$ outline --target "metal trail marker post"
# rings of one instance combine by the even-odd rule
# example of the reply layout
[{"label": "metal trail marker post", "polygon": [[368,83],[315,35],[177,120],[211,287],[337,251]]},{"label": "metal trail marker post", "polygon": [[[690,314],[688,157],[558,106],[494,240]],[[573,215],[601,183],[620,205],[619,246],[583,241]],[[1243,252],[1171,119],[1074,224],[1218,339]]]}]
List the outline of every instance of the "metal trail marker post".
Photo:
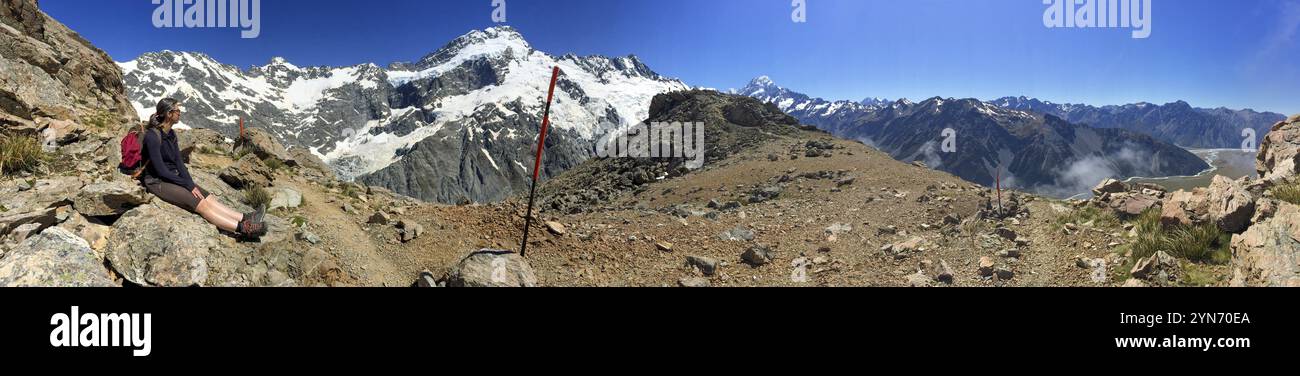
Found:
[{"label": "metal trail marker post", "polygon": [[536,154],[528,205],[525,214],[525,224],[520,253],[521,258],[526,256],[526,252],[531,224],[535,196],[545,144],[544,144],[549,128],[549,112],[560,70],[558,66],[553,68],[552,76],[550,81],[543,118],[536,150]]}]

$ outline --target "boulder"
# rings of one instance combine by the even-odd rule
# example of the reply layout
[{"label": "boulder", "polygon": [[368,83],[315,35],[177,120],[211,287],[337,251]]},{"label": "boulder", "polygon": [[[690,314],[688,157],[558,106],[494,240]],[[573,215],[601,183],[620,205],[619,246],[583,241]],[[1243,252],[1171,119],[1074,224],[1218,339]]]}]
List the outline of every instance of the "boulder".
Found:
[{"label": "boulder", "polygon": [[937,281],[947,284],[952,284],[954,281],[954,274],[948,263],[944,260],[940,260],[936,267],[931,270],[931,276]]},{"label": "boulder", "polygon": [[1124,182],[1114,179],[1105,179],[1094,188],[1091,192],[1096,196],[1102,196],[1107,193],[1119,193],[1128,191],[1128,186]]},{"label": "boulder", "polygon": [[295,190],[287,188],[278,188],[270,190],[271,200],[268,206],[268,210],[281,209],[290,209],[300,207],[303,199],[301,193]]},{"label": "boulder", "polygon": [[109,238],[105,256],[111,266],[128,281],[143,286],[204,286],[209,278],[209,257],[211,252],[221,246],[217,229],[199,217],[165,203],[154,203],[131,210],[118,219]]},{"label": "boulder", "polygon": [[1158,251],[1151,256],[1138,260],[1129,273],[1135,278],[1160,283],[1164,283],[1176,279],[1181,273],[1181,264],[1176,258],[1163,251]]},{"label": "boulder", "polygon": [[217,131],[209,129],[195,129],[191,130],[185,130],[177,132],[178,145],[184,160],[189,163],[192,153],[198,150],[206,148],[208,150],[223,153],[228,153],[232,152],[232,146],[226,142],[226,137]]},{"label": "boulder", "polygon": [[133,208],[150,202],[154,196],[147,193],[143,187],[138,183],[118,180],[106,182],[95,183],[84,186],[78,194],[73,198],[73,205],[76,210],[83,215],[96,217],[120,215]]},{"label": "boulder", "polygon": [[279,143],[274,135],[260,128],[245,128],[243,136],[236,140],[235,147],[236,151],[243,150],[247,150],[258,158],[263,160],[276,159],[291,164],[295,162],[283,145]]},{"label": "boulder", "polygon": [[391,222],[391,218],[386,212],[379,211],[371,215],[367,222],[369,224],[387,225]]},{"label": "boulder", "polygon": [[1274,182],[1292,178],[1300,174],[1300,119],[1293,117],[1285,121],[1277,123],[1265,137],[1261,143],[1257,158],[1257,171],[1261,180]]},{"label": "boulder", "polygon": [[543,223],[547,229],[550,233],[558,236],[562,236],[566,234],[567,230],[565,226],[558,222],[550,221]]},{"label": "boulder", "polygon": [[[37,224],[39,228],[35,231],[38,233],[44,229],[59,223],[59,216],[60,208],[46,208],[44,209],[34,210],[14,214],[0,213],[0,237],[6,236],[24,226],[29,226],[27,230],[31,229],[30,224]],[[67,211],[65,208],[61,211]]]},{"label": "boulder", "polygon": [[87,128],[76,122],[65,120],[54,119],[38,117],[36,121],[37,126],[41,128],[41,135],[44,142],[48,145],[55,145],[60,146],[69,144],[83,139],[87,131]]},{"label": "boulder", "polygon": [[290,159],[288,162],[290,165],[300,167],[304,169],[304,175],[310,176],[315,175],[319,175],[318,177],[328,180],[332,180],[336,179],[336,175],[332,167],[327,164],[314,154],[308,150],[303,148],[292,148],[288,153]]},{"label": "boulder", "polygon": [[1256,223],[1243,233],[1233,236],[1232,246],[1236,271],[1232,284],[1238,286],[1273,286],[1300,287],[1300,229],[1300,206],[1279,201],[1275,216],[1262,222]]},{"label": "boulder", "polygon": [[893,252],[900,254],[907,254],[920,251],[925,243],[925,238],[919,237],[913,237],[905,241],[899,243],[893,244],[892,248]]},{"label": "boulder", "polygon": [[449,287],[537,287],[538,281],[534,271],[526,260],[515,253],[510,251],[487,249],[483,249],[472,253],[464,258],[443,277],[443,282]]},{"label": "boulder", "polygon": [[406,243],[414,240],[422,236],[425,230],[421,224],[408,220],[402,220],[397,223],[397,227],[399,231],[400,242]]},{"label": "boulder", "polygon": [[746,263],[752,266],[756,267],[764,265],[774,260],[775,256],[774,252],[770,247],[763,245],[752,246],[741,255],[741,259]]},{"label": "boulder", "polygon": [[1198,189],[1192,192],[1182,190],[1172,193],[1162,207],[1161,220],[1162,225],[1167,227],[1176,226],[1187,226],[1202,223],[1209,212],[1209,203],[1204,189]]},{"label": "boulder", "polygon": [[427,270],[423,270],[417,275],[417,279],[414,285],[415,287],[424,288],[431,288],[440,287],[434,277],[432,272]]},{"label": "boulder", "polygon": [[29,223],[16,227],[10,234],[10,241],[15,243],[22,242],[35,234],[38,234],[48,227],[38,223]]},{"label": "boulder", "polygon": [[709,257],[699,256],[688,256],[686,260],[686,265],[696,269],[706,276],[710,276],[715,274],[720,264],[718,260]]},{"label": "boulder", "polygon": [[1237,182],[1222,176],[1215,176],[1208,190],[1209,214],[1211,218],[1221,230],[1231,233],[1239,233],[1246,230],[1255,211],[1255,203],[1253,195],[1247,191]]},{"label": "boulder", "polygon": [[978,261],[978,272],[980,276],[985,277],[990,277],[994,275],[994,268],[995,264],[992,258],[986,256],[982,256]]},{"label": "boulder", "polygon": [[233,164],[221,171],[219,175],[220,179],[235,189],[244,189],[254,187],[269,187],[274,178],[274,172],[255,156],[250,154],[241,158]]},{"label": "boulder", "polygon": [[72,203],[72,198],[76,196],[84,184],[79,176],[60,176],[36,180],[17,182],[10,182],[0,185],[0,206],[5,209],[0,211],[0,216],[6,216],[68,205]]},{"label": "boulder", "polygon": [[1149,195],[1137,193],[1138,194],[1112,194],[1113,199],[1110,202],[1109,206],[1116,214],[1122,218],[1132,218],[1140,215],[1147,210],[1157,206],[1160,202],[1158,198]]},{"label": "boulder", "polygon": [[783,188],[777,185],[770,186],[755,190],[750,193],[749,202],[752,204],[760,203],[775,199],[779,197],[783,191]]},{"label": "boulder", "polygon": [[0,258],[0,287],[117,287],[107,271],[85,240],[63,228],[52,227],[26,240]]},{"label": "boulder", "polygon": [[332,286],[340,283],[346,280],[347,276],[329,254],[318,249],[308,249],[303,255],[299,265],[302,277],[316,279],[328,285]]},{"label": "boulder", "polygon": [[77,213],[72,213],[69,219],[58,226],[76,235],[86,241],[94,251],[101,252],[106,248],[109,237],[112,231],[110,227],[96,220],[87,218]]}]

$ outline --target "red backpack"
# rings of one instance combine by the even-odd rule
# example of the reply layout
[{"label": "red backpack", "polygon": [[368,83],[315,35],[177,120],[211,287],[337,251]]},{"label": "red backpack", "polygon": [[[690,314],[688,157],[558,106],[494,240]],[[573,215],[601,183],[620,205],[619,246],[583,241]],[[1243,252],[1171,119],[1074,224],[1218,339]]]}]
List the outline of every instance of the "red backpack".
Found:
[{"label": "red backpack", "polygon": [[146,130],[145,126],[142,124],[137,127],[132,128],[121,140],[121,153],[122,161],[118,168],[121,173],[131,176],[134,179],[138,179],[146,169],[149,162],[143,156],[143,151],[144,137]]}]

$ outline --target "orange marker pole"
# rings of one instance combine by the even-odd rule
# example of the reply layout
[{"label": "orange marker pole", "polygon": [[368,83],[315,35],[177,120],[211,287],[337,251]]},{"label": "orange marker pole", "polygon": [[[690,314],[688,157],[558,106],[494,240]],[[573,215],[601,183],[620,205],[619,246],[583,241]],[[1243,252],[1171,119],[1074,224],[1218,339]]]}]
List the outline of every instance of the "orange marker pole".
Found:
[{"label": "orange marker pole", "polygon": [[544,144],[549,128],[549,113],[551,104],[553,99],[554,91],[560,71],[559,67],[554,67],[548,91],[547,100],[544,109],[543,121],[541,127],[538,141],[533,174],[533,178],[527,210],[525,214],[525,224],[520,253],[521,257],[525,256],[532,219],[532,214],[535,198],[536,189],[539,178],[541,163],[545,146]]}]

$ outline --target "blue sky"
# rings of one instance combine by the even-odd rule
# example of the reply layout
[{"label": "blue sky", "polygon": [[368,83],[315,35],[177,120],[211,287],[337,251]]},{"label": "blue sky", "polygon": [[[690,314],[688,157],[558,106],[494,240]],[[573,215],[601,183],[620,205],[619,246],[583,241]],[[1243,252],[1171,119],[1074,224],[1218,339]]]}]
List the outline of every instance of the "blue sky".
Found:
[{"label": "blue sky", "polygon": [[[724,89],[741,87],[756,76],[767,75],[782,86],[827,99],[962,97],[987,99],[1021,94],[1053,101],[1101,105],[1140,102],[1166,103],[1181,99],[1199,107],[1251,108],[1292,114],[1300,113],[1300,0],[1153,0],[1151,37],[1133,40],[1128,29],[1046,29],[1043,0],[806,0],[807,23],[791,22],[792,0],[506,0],[506,24],[516,27],[536,48],[555,54],[637,55],[658,72],[694,85]],[[149,20],[156,6],[149,0],[41,0],[44,9],[120,61],[132,59],[142,53],[166,49],[205,52],[220,61],[246,67],[281,56],[298,65],[344,65],[415,60],[467,31],[492,26],[493,0],[262,0],[261,37],[242,40],[234,29],[156,29]]]}]

